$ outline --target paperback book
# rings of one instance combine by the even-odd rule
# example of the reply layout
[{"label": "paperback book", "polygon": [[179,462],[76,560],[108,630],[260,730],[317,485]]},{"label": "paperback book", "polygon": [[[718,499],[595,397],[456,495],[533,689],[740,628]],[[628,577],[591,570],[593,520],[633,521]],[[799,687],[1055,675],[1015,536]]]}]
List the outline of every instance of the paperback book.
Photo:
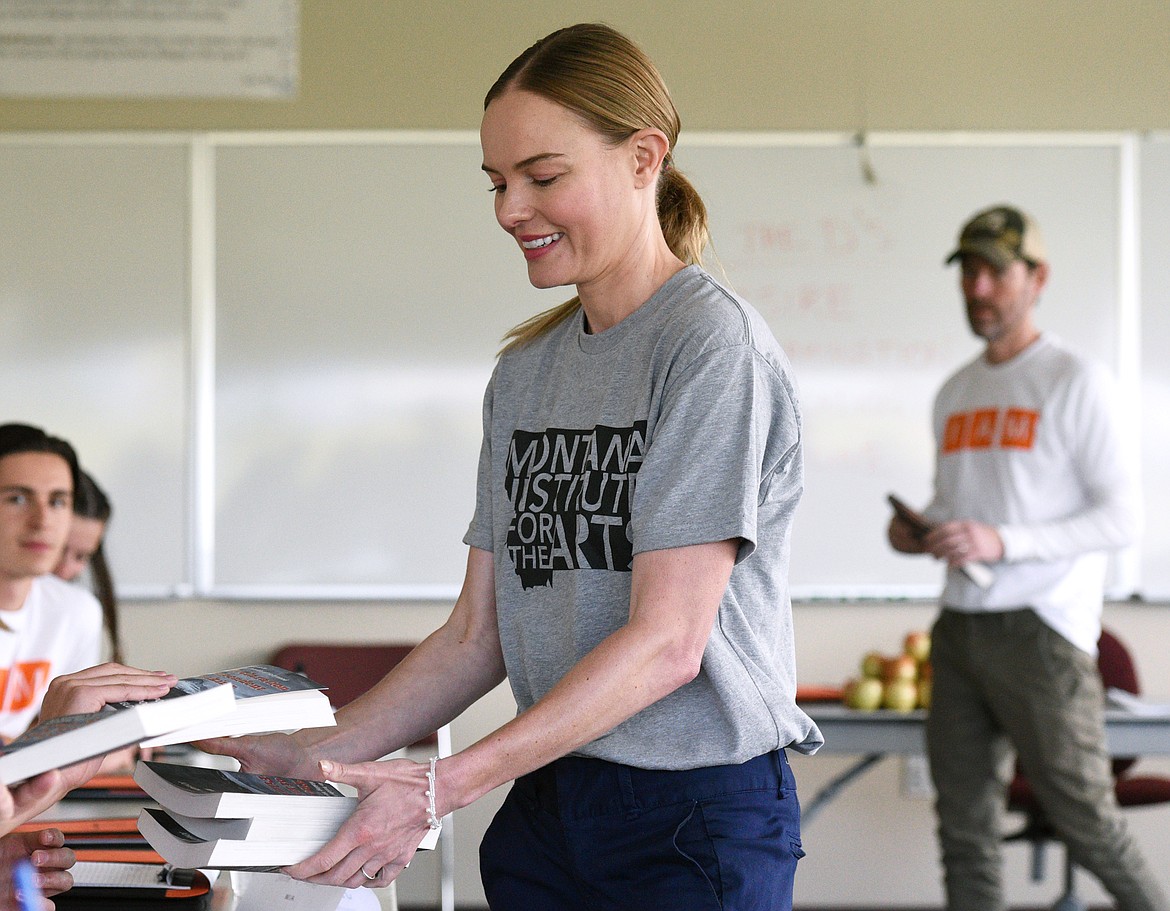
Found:
[{"label": "paperback book", "polygon": [[140,746],[151,747],[190,742],[208,738],[329,726],[335,725],[334,713],[323,686],[294,671],[268,665],[253,665],[180,680],[163,699],[177,698],[226,684],[230,685],[236,701],[235,711],[229,716],[209,721],[194,720],[187,726],[144,741]]},{"label": "paperback book", "polygon": [[[138,762],[134,779],[161,807],[144,809],[139,818],[139,831],[162,857],[175,865],[207,868],[266,869],[296,864],[324,847],[355,809],[359,800],[327,782],[147,761]],[[433,849],[437,842],[438,830],[428,830],[418,849]]]},{"label": "paperback book", "polygon": [[203,839],[189,831],[164,810],[147,807],[142,810],[138,822],[139,830],[158,854],[175,867],[190,869],[230,869],[259,871],[275,871],[309,858],[327,842],[328,838],[290,837],[297,830],[290,826],[284,840],[216,839]]},{"label": "paperback book", "polygon": [[137,764],[133,778],[145,793],[169,812],[189,817],[242,820],[273,819],[284,825],[313,821],[344,821],[358,804],[357,797],[347,795],[328,782],[265,775],[144,760]]},{"label": "paperback book", "polygon": [[125,703],[107,706],[98,712],[58,717],[35,725],[19,738],[0,747],[0,784],[13,785],[52,769],[61,768],[135,744],[152,737],[165,734],[187,726],[225,718],[235,711],[236,701],[229,685],[213,685],[197,692],[183,693],[176,697],[138,703]]}]

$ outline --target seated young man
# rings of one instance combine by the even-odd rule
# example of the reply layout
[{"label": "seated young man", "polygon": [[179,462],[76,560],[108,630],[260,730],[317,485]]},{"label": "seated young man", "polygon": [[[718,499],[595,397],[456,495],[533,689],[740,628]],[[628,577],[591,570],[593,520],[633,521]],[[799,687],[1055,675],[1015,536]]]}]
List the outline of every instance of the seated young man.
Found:
[{"label": "seated young man", "polygon": [[100,605],[91,594],[52,575],[67,540],[73,516],[72,503],[80,471],[70,444],[28,424],[0,424],[0,738],[7,742],[23,733],[36,719],[49,680],[95,665],[101,660],[102,618]]}]

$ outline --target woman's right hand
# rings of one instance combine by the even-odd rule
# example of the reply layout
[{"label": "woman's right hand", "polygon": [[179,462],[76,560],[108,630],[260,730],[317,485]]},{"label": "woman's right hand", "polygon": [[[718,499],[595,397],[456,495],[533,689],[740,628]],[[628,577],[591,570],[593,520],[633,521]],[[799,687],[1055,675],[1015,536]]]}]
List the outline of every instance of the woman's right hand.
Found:
[{"label": "woman's right hand", "polygon": [[212,738],[193,742],[193,746],[205,752],[231,757],[240,762],[242,771],[258,774],[280,775],[286,777],[321,780],[322,776],[317,760],[294,735],[278,733],[272,734],[232,737]]}]

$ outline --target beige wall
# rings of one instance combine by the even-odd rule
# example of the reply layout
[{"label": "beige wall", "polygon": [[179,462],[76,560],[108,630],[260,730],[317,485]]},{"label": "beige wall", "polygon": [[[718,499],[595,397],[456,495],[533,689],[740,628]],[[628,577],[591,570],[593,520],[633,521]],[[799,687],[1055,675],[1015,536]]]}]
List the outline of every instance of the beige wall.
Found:
[{"label": "beige wall", "polygon": [[[682,113],[685,128],[699,130],[1116,130],[1170,128],[1170,2],[954,0],[742,1],[731,6],[703,2],[637,3],[612,1],[576,3],[573,18],[606,20],[636,36],[660,63]],[[569,21],[553,3],[408,3],[401,0],[303,0],[301,95],[293,102],[0,101],[0,129],[8,131],[431,128],[475,128],[483,92],[511,57],[538,36]],[[124,606],[129,658],[142,665],[192,673],[262,660],[278,645],[295,640],[417,640],[443,621],[446,604],[213,603],[180,601]],[[796,894],[800,906],[930,906],[941,900],[929,803],[899,795],[898,763],[889,761],[809,826]],[[904,631],[927,624],[931,606],[910,604],[813,604],[796,606],[800,679],[809,682],[840,682],[868,648],[894,649]],[[1148,691],[1170,696],[1170,674],[1163,647],[1170,639],[1170,613],[1150,606],[1116,605],[1107,619],[1137,647]],[[457,814],[458,895],[462,904],[482,901],[475,864],[476,845],[499,795]],[[507,719],[515,709],[507,692],[500,688],[454,724],[456,746],[467,745]],[[1170,872],[1169,810],[1139,812],[1138,830],[1158,869]],[[1027,885],[1024,848],[1009,849],[1012,904],[1041,905],[1056,893],[1055,869],[1042,890]],[[844,762],[822,756],[795,762],[805,799]],[[420,863],[404,878],[403,899],[414,902],[430,894],[432,870]]]},{"label": "beige wall", "polygon": [[536,38],[575,19],[605,20],[638,38],[661,66],[682,113],[684,128],[708,130],[1114,130],[1170,127],[1170,5],[1163,0],[1030,0],[745,0],[729,5],[699,1],[582,0],[568,14],[556,3],[465,0],[429,4],[398,0],[303,0],[301,97],[292,102],[0,101],[0,130],[476,128],[483,93],[508,61]]}]

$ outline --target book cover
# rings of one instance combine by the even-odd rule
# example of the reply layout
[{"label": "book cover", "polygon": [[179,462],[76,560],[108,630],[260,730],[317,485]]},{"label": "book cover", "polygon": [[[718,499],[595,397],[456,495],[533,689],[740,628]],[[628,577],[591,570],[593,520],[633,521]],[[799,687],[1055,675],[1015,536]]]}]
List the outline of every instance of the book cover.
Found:
[{"label": "book cover", "polygon": [[231,684],[236,698],[243,699],[299,691],[319,691],[326,688],[300,673],[270,665],[252,665],[179,680],[173,689],[172,693],[185,694],[196,692],[226,683]]},{"label": "book cover", "polygon": [[[220,839],[208,840],[200,838],[186,829],[163,809],[144,808],[139,817],[139,829],[151,846],[169,863],[182,868],[250,870],[260,872],[271,872],[309,858],[326,843],[327,839],[309,839],[305,838],[265,841]],[[296,827],[289,827],[289,832],[294,832]]]},{"label": "book cover", "polygon": [[19,738],[0,747],[0,784],[12,785],[52,769],[63,767],[135,744],[146,738],[167,733],[190,724],[228,715],[236,709],[231,686],[220,685],[197,693],[183,694],[183,698],[108,706],[97,712],[54,718],[36,725]]},{"label": "book cover", "polygon": [[357,805],[357,798],[345,794],[327,782],[140,760],[134,774],[135,780],[148,795],[169,811],[191,817],[243,819],[262,817],[278,817],[286,823],[296,819],[345,819]]},{"label": "book cover", "polygon": [[177,698],[226,684],[230,685],[236,700],[236,711],[230,716],[211,723],[194,723],[187,727],[144,741],[140,746],[151,747],[183,743],[208,738],[335,725],[332,708],[322,686],[299,673],[270,665],[253,665],[183,679],[162,699]]}]

